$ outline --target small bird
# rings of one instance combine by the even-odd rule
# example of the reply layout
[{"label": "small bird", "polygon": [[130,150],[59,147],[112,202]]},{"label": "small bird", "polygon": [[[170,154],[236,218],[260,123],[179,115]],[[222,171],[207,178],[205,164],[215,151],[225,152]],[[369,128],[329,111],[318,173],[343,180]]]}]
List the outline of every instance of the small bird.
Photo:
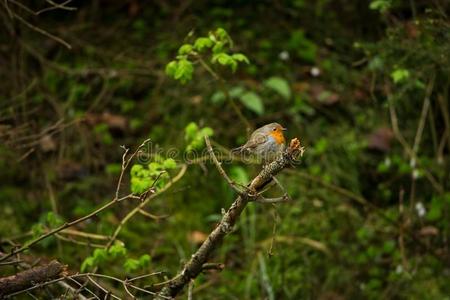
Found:
[{"label": "small bird", "polygon": [[287,129],[277,123],[270,123],[259,128],[254,131],[251,135],[249,139],[244,145],[237,148],[231,150],[232,153],[253,154],[257,157],[262,160],[263,164],[266,164],[276,159],[282,152],[285,148],[285,140],[283,132]]}]

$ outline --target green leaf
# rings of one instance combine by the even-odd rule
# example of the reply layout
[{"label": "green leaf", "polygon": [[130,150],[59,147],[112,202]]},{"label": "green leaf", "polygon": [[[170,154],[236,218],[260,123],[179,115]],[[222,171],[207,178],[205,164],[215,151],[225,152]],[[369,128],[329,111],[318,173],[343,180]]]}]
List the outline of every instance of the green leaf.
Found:
[{"label": "green leaf", "polygon": [[96,264],[98,264],[107,261],[108,257],[108,254],[106,249],[95,249],[93,254],[92,256],[94,259]]},{"label": "green leaf", "polygon": [[129,258],[128,258],[123,265],[126,272],[131,272],[135,270],[139,269],[139,261],[135,259]]},{"label": "green leaf", "polygon": [[151,256],[147,254],[142,255],[139,259],[139,262],[142,267],[148,266],[151,261]]},{"label": "green leaf", "polygon": [[221,65],[225,66],[229,66],[232,70],[234,72],[237,68],[237,62],[229,55],[225,53],[217,53],[219,54],[214,54],[211,61],[213,63],[218,63]]},{"label": "green leaf", "polygon": [[288,49],[291,50],[304,60],[311,63],[315,62],[316,58],[317,50],[318,46],[311,40],[306,37],[303,30],[296,30],[291,32],[291,36],[288,45]]},{"label": "green leaf", "polygon": [[245,91],[245,89],[243,87],[237,86],[235,87],[234,87],[229,90],[229,94],[231,98],[239,98]]},{"label": "green leaf", "polygon": [[130,171],[130,174],[133,176],[138,176],[144,168],[143,166],[139,164],[134,164],[136,165],[133,165]]},{"label": "green leaf", "polygon": [[426,216],[427,220],[432,221],[436,221],[440,219],[442,215],[443,206],[444,202],[440,197],[433,197],[433,199],[432,199],[429,211],[428,211]]},{"label": "green leaf", "polygon": [[198,130],[198,125],[194,122],[190,122],[185,128],[185,138],[186,140],[193,139],[196,135],[199,129]]},{"label": "green leaf", "polygon": [[233,54],[232,57],[235,60],[239,62],[243,62],[249,64],[250,62],[249,60],[244,54],[240,53],[235,53],[237,54]]},{"label": "green leaf", "polygon": [[43,234],[45,231],[45,226],[41,223],[37,223],[33,225],[31,229],[32,235],[34,238],[39,236]]},{"label": "green leaf", "polygon": [[369,61],[368,65],[368,69],[372,71],[378,71],[383,69],[384,65],[384,63],[381,57],[379,56],[375,56],[374,58]]},{"label": "green leaf", "polygon": [[391,253],[396,249],[396,245],[395,241],[391,240],[387,240],[389,241],[385,241],[383,245],[383,249],[385,253]]},{"label": "green leaf", "polygon": [[118,242],[116,242],[113,246],[112,245],[108,251],[108,252],[111,256],[113,258],[124,256],[126,256],[127,252],[127,250],[122,243]]},{"label": "green leaf", "polygon": [[185,59],[181,59],[178,61],[178,65],[174,75],[174,79],[178,80],[183,84],[192,79],[192,77],[194,69],[193,65],[189,60]]},{"label": "green leaf", "polygon": [[226,40],[230,37],[229,36],[226,30],[222,28],[217,28],[215,32],[216,37],[220,40]]},{"label": "green leaf", "polygon": [[206,127],[199,129],[197,125],[192,122],[186,127],[185,132],[185,140],[189,143],[186,147],[186,151],[189,152],[193,150],[197,150],[203,148],[204,146],[204,137],[207,136],[211,136],[213,135],[213,131],[210,127]]},{"label": "green leaf", "polygon": [[369,8],[373,10],[377,10],[380,12],[384,12],[388,10],[391,6],[391,1],[389,0],[375,0],[370,3]]},{"label": "green leaf", "polygon": [[166,66],[165,71],[168,76],[173,78],[175,77],[175,73],[178,68],[178,62],[176,61],[170,61]]},{"label": "green leaf", "polygon": [[239,99],[242,102],[245,107],[259,115],[263,114],[264,112],[264,108],[262,100],[256,93],[249,91],[241,95]]},{"label": "green leaf", "polygon": [[203,37],[199,37],[201,38],[197,38],[194,44],[194,49],[198,51],[198,52],[202,52],[205,48],[211,48],[214,44],[214,42],[209,38]]},{"label": "green leaf", "polygon": [[183,45],[179,48],[178,53],[180,55],[187,55],[191,53],[193,49],[192,45],[190,44],[185,44]]},{"label": "green leaf", "polygon": [[57,214],[53,212],[48,212],[46,216],[46,221],[49,225],[51,227],[56,227],[64,223],[61,217]]},{"label": "green leaf", "polygon": [[115,175],[120,173],[121,169],[121,164],[115,163],[110,163],[112,164],[107,164],[105,170],[107,174],[111,175]]},{"label": "green leaf", "polygon": [[230,178],[234,180],[236,182],[240,184],[247,184],[250,180],[247,172],[243,167],[237,166],[233,166],[230,171]]},{"label": "green leaf", "polygon": [[223,92],[219,91],[215,92],[211,97],[211,102],[215,104],[219,104],[224,102],[225,100],[225,96]]},{"label": "green leaf", "polygon": [[201,133],[201,137],[203,140],[205,136],[208,136],[209,137],[213,135],[213,129],[209,127],[204,127],[203,129],[202,127]]},{"label": "green leaf", "polygon": [[410,73],[408,70],[404,69],[395,69],[391,74],[391,78],[393,79],[394,83],[399,83],[409,78],[410,77]]},{"label": "green leaf", "polygon": [[82,263],[80,269],[81,272],[85,272],[88,268],[92,268],[95,267],[96,263],[94,257],[88,256]]},{"label": "green leaf", "polygon": [[224,43],[219,41],[217,42],[216,43],[212,49],[212,52],[216,54],[221,53],[222,53],[224,47]]},{"label": "green leaf", "polygon": [[140,268],[140,265],[139,260],[130,258],[127,258],[123,266],[125,270],[125,271],[129,273],[134,271]]},{"label": "green leaf", "polygon": [[164,160],[163,165],[164,169],[172,169],[176,168],[177,165],[174,159],[170,158],[167,158],[169,159]]},{"label": "green leaf", "polygon": [[284,79],[280,77],[272,77],[268,79],[264,82],[265,86],[273,90],[285,99],[287,100],[290,99],[291,95],[291,90],[287,81]]}]

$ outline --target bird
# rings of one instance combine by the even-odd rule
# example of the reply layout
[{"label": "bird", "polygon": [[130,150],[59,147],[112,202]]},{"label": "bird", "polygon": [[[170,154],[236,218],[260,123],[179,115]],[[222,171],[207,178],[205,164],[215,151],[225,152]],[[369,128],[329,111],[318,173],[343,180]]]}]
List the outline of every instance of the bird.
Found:
[{"label": "bird", "polygon": [[287,129],[278,123],[274,122],[265,125],[255,130],[251,135],[248,141],[243,145],[230,151],[234,154],[253,154],[262,161],[264,165],[273,161],[284,151],[285,147],[285,140],[283,132]]}]

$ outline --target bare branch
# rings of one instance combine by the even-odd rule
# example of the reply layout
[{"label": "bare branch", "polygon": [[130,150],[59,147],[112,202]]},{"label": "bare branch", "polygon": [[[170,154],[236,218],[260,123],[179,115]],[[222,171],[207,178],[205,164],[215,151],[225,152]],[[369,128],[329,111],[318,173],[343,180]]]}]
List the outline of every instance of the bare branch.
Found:
[{"label": "bare branch", "polygon": [[61,38],[54,35],[46,31],[45,30],[30,23],[24,19],[19,15],[18,15],[13,12],[12,13],[13,17],[17,19],[25,25],[31,29],[45,36],[46,36],[63,45],[68,49],[72,49],[72,47],[69,43],[65,41]]},{"label": "bare branch", "polygon": [[70,11],[74,11],[78,9],[76,7],[72,7],[66,6],[68,4],[73,1],[71,0],[67,0],[64,2],[60,4],[54,2],[50,0],[46,0],[47,3],[51,4],[51,6],[40,10],[35,13],[37,15],[42,14],[42,13],[57,9],[65,10]]},{"label": "bare branch", "polygon": [[262,196],[257,197],[259,198],[254,199],[255,202],[260,203],[267,204],[271,204],[283,202],[288,202],[291,200],[288,195],[289,194],[282,195],[284,196],[273,198],[266,198]]},{"label": "bare branch", "polygon": [[33,287],[37,284],[44,283],[48,281],[59,277],[65,274],[66,270],[66,266],[62,265],[62,264],[55,260],[44,266],[35,267],[31,269],[21,272],[11,276],[0,278],[0,297]]}]

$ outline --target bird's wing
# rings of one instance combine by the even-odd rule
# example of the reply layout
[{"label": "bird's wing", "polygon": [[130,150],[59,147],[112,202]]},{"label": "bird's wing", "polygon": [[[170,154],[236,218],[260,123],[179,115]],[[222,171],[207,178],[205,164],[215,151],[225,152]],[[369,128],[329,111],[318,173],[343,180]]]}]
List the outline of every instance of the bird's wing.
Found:
[{"label": "bird's wing", "polygon": [[268,138],[267,135],[264,134],[259,132],[255,132],[250,138],[248,142],[242,147],[245,149],[253,149],[259,145],[263,144],[263,143],[267,142]]}]

